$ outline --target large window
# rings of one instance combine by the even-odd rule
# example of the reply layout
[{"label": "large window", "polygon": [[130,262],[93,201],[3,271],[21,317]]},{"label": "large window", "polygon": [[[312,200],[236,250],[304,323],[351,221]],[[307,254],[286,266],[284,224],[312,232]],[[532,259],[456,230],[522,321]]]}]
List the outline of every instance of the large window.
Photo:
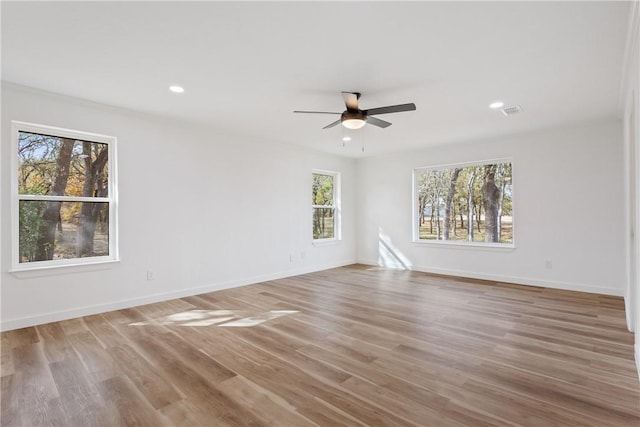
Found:
[{"label": "large window", "polygon": [[116,234],[115,159],[115,138],[111,137],[18,122],[13,122],[14,154],[14,193],[12,211],[13,241],[13,269],[18,270],[117,260]]},{"label": "large window", "polygon": [[512,163],[508,159],[471,164],[433,167],[416,169],[414,173],[414,240],[440,242],[446,241],[458,243],[483,243],[491,245],[513,245],[513,208]]},{"label": "large window", "polygon": [[336,240],[340,238],[339,227],[339,174],[334,172],[322,171],[314,171],[312,174],[312,213],[313,235],[313,240]]}]

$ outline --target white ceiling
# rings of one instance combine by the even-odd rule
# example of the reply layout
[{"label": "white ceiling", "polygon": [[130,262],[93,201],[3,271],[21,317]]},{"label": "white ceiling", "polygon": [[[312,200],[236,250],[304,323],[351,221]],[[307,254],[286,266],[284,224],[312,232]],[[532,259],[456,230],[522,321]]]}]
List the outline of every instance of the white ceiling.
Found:
[{"label": "white ceiling", "polygon": [[[2,2],[2,78],[6,81],[125,108],[202,123],[224,130],[355,157],[479,138],[487,138],[617,116],[629,2],[277,2],[107,2]],[[418,111],[377,116],[394,124],[386,130],[367,125],[346,147],[342,147],[342,126],[321,130],[336,117],[292,114],[295,109],[341,112],[344,108],[340,91],[362,91],[362,109],[414,101]],[[524,112],[508,118],[486,106],[496,99],[522,106]],[[167,90],[172,83],[184,86],[187,92],[177,96]],[[363,138],[367,152],[361,153],[360,143]]]}]

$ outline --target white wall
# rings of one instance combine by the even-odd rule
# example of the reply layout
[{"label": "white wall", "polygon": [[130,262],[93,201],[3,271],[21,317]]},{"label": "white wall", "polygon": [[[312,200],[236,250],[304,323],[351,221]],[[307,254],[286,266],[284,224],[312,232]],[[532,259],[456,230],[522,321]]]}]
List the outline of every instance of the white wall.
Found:
[{"label": "white wall", "polygon": [[[358,163],[358,238],[357,253],[360,263],[378,264],[381,233],[414,270],[616,295],[623,295],[625,287],[624,262],[624,201],[622,159],[622,127],[619,121],[537,133],[490,141],[476,141],[450,146],[442,146],[390,156],[364,159]],[[513,164],[515,249],[503,249],[412,243],[412,172],[414,168],[491,159],[511,157]],[[545,260],[552,260],[552,269],[545,268]]]},{"label": "white wall", "polygon": [[[246,140],[239,136],[224,135],[213,130],[40,92],[3,83],[2,90],[1,204],[2,250],[1,294],[2,300],[2,326],[4,330],[118,308],[353,263],[355,259],[355,161],[286,145]],[[120,262],[97,268],[80,268],[49,271],[45,274],[22,274],[18,277],[10,273],[10,125],[11,119],[115,136],[118,140],[118,154]],[[311,172],[313,168],[337,171],[342,174],[343,240],[337,244],[312,247],[310,198]],[[156,280],[146,281],[146,270],[154,270]]]}]

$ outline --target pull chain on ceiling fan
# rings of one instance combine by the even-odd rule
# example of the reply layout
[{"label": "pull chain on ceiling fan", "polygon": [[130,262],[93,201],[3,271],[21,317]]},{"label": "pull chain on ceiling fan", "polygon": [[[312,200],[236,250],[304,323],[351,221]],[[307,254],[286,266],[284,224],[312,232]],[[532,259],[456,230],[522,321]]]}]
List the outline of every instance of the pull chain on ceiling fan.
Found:
[{"label": "pull chain on ceiling fan", "polygon": [[358,103],[361,94],[357,92],[341,92],[347,109],[341,113],[335,112],[313,111],[301,111],[297,110],[293,113],[316,114],[324,114],[341,115],[339,119],[322,128],[327,129],[340,124],[349,129],[357,129],[361,128],[367,123],[381,128],[385,128],[391,125],[391,123],[372,116],[376,115],[417,110],[414,103],[401,104],[392,106],[381,107],[364,110],[360,109]]}]

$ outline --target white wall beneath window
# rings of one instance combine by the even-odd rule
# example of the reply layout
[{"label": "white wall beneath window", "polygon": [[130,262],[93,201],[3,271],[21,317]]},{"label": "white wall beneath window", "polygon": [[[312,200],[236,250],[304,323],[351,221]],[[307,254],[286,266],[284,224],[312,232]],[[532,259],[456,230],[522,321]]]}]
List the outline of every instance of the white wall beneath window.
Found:
[{"label": "white wall beneath window", "polygon": [[[395,266],[406,265],[415,270],[617,295],[623,295],[625,288],[624,205],[622,143],[622,127],[619,121],[538,133],[490,141],[473,141],[452,146],[441,146],[414,152],[364,159],[358,163],[358,237],[357,251],[359,262]],[[412,169],[419,167],[478,161],[497,158],[512,158],[513,168],[515,249],[500,249],[418,243],[412,243]],[[525,120],[526,116],[507,118],[507,120]],[[551,261],[552,269],[546,268],[546,261]]]},{"label": "white wall beneath window", "polygon": [[[40,92],[3,83],[2,90],[1,205],[2,249],[1,270],[2,329],[9,329],[129,306],[353,263],[355,258],[355,161],[291,146],[227,135],[212,130]],[[21,273],[19,278],[10,273],[10,209],[10,120],[17,120],[115,136],[118,140],[119,222],[120,262],[93,268],[49,270],[40,274]],[[314,248],[312,244],[311,211],[311,172],[314,168],[341,172],[343,241]],[[147,270],[153,270],[155,280],[147,281]]]}]

